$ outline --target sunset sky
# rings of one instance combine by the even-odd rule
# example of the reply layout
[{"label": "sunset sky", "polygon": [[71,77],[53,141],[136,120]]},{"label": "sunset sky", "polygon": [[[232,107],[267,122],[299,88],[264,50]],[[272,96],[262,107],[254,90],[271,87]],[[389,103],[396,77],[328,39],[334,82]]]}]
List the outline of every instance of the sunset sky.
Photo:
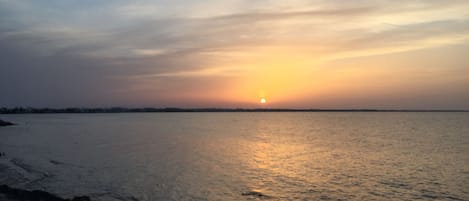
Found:
[{"label": "sunset sky", "polygon": [[[0,107],[28,106],[37,107],[221,107],[326,108],[428,109],[469,109],[469,0],[350,1],[326,0],[253,1],[249,0],[143,0],[139,1],[117,0],[99,1],[91,0],[0,0]],[[260,98],[265,98],[267,103],[261,105]]]}]

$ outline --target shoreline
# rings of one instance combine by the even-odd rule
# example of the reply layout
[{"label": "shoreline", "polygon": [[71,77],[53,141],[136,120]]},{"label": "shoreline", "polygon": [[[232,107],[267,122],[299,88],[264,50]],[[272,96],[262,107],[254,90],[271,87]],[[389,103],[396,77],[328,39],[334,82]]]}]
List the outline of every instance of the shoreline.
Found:
[{"label": "shoreline", "polygon": [[[91,198],[88,196],[74,196],[71,198],[63,198],[57,195],[47,191],[43,190],[36,190],[38,189],[29,190],[21,188],[13,187],[12,185],[17,182],[8,182],[8,178],[0,180],[0,200],[11,201],[91,201]],[[15,164],[14,160],[8,157],[4,152],[0,152],[0,179],[3,178],[2,175],[12,174],[11,177],[15,177],[17,170],[11,168],[11,166],[7,163],[12,163],[17,166],[19,164]],[[23,169],[26,167],[18,166]],[[25,169],[26,171],[30,171],[29,169]]]}]

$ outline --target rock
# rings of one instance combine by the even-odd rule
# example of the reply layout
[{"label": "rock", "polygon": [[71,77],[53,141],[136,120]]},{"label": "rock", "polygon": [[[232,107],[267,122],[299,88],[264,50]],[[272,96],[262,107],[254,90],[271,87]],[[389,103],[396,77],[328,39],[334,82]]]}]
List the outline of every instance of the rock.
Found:
[{"label": "rock", "polygon": [[244,192],[240,195],[245,196],[252,196],[262,198],[268,198],[271,196],[268,196],[260,192],[256,191],[247,191],[249,192]]},{"label": "rock", "polygon": [[86,196],[76,196],[78,197],[74,197],[71,201],[91,201],[90,197]]},{"label": "rock", "polygon": [[49,160],[49,162],[55,165],[62,165],[63,163],[59,161],[53,160]]},{"label": "rock", "polygon": [[6,185],[1,185],[0,188],[0,193],[4,194],[6,197],[12,200],[27,201],[31,200],[32,201],[38,200],[59,201],[64,201],[64,199],[62,199],[54,195],[44,191],[38,190],[30,191],[19,189],[12,188]]},{"label": "rock", "polygon": [[10,122],[4,121],[0,119],[0,126],[7,126],[16,125]]},{"label": "rock", "polygon": [[87,196],[79,196],[75,197],[72,199],[64,199],[57,196],[48,192],[40,190],[35,190],[31,191],[20,189],[12,188],[6,185],[0,185],[0,198],[5,197],[10,200],[23,201],[91,201],[91,199]]}]

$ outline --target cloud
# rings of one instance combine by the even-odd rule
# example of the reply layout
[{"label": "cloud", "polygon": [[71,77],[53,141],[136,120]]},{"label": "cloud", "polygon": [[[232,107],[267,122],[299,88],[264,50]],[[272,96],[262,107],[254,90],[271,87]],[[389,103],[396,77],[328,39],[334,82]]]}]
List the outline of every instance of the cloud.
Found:
[{"label": "cloud", "polygon": [[[409,1],[403,4],[390,1],[298,1],[286,4],[278,1],[260,2],[254,4],[250,1],[232,1],[218,3],[210,7],[204,3],[193,1],[187,3],[164,1],[159,2],[143,1],[133,2],[123,1],[97,2],[93,1],[75,2],[53,1],[49,2],[0,0],[0,89],[8,95],[0,100],[0,105],[80,105],[137,103],[139,100],[129,100],[128,96],[152,92],[161,95],[141,99],[147,104],[161,100],[169,102],[170,98],[187,94],[203,99],[203,95],[194,95],[199,91],[211,98],[209,91],[222,91],[233,86],[235,81],[249,75],[262,59],[291,56],[287,61],[304,60],[297,63],[307,63],[302,68],[313,68],[309,60],[326,63],[348,58],[366,57],[459,44],[467,44],[469,39],[469,3],[465,1]],[[293,65],[289,70],[303,72]],[[224,3],[231,6],[224,8]]]}]

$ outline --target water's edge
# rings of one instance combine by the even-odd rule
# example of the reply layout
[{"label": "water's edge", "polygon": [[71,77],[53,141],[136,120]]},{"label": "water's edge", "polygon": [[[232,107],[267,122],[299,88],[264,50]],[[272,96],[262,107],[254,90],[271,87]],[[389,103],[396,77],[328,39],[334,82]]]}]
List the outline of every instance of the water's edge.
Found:
[{"label": "water's edge", "polygon": [[[21,201],[25,200],[32,201],[40,200],[55,201],[91,201],[91,198],[88,196],[74,196],[70,199],[66,199],[47,191],[38,189],[30,190],[10,186],[4,183],[0,183],[0,200],[11,201]],[[20,159],[14,159],[6,157],[6,153],[0,152],[0,177],[4,178],[8,178],[11,180],[20,180],[27,177],[21,173],[21,169],[33,174],[39,172],[32,167],[27,164],[21,164],[14,162],[17,160],[22,160]],[[47,174],[42,176],[47,177]],[[33,181],[26,181],[29,182],[35,182]]]}]

